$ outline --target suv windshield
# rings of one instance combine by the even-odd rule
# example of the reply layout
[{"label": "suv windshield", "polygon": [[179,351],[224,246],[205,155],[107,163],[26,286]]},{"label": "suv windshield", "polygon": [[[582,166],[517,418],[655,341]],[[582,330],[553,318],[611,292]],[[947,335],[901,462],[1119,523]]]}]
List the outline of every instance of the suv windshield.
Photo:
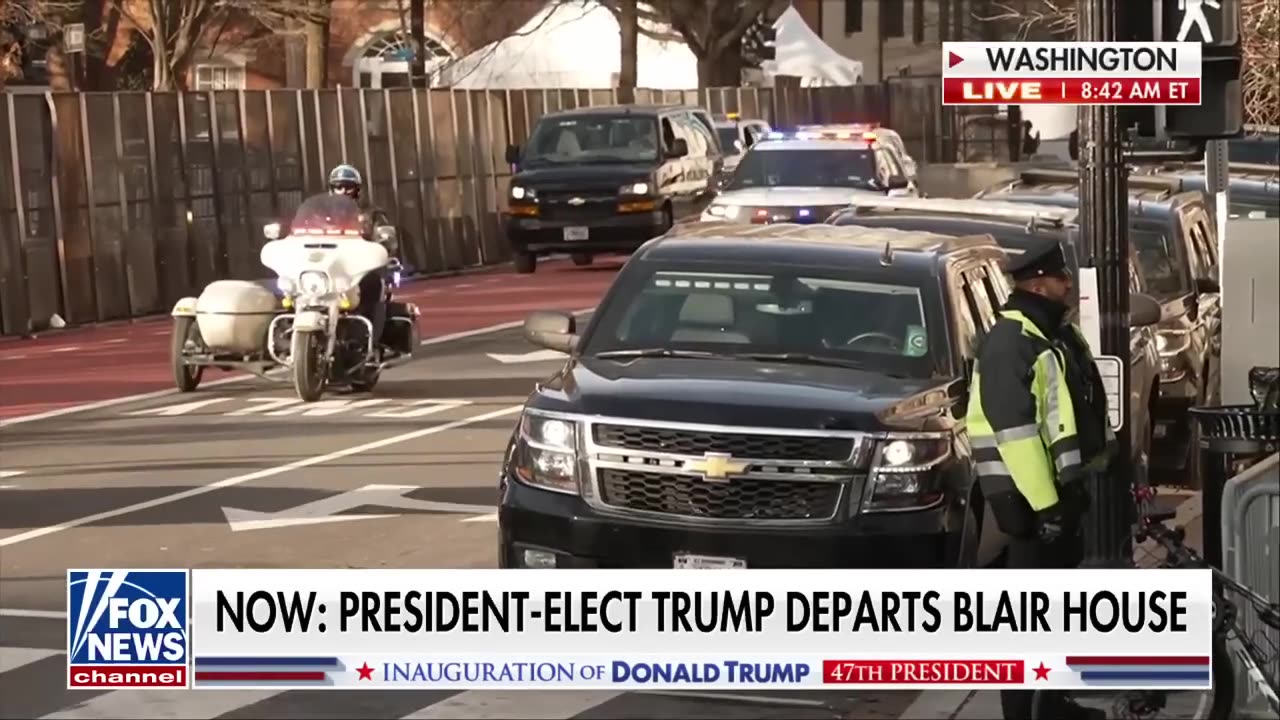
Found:
[{"label": "suv windshield", "polygon": [[629,351],[662,350],[661,354],[706,354],[750,359],[759,355],[793,356],[791,360],[842,365],[900,376],[932,378],[939,364],[930,354],[925,297],[920,289],[838,271],[805,270],[793,273],[751,268],[741,272],[715,273],[669,267],[651,271],[641,269],[620,280],[619,299],[606,303],[583,351],[586,356],[615,352],[620,359]]},{"label": "suv windshield", "polygon": [[298,207],[291,224],[292,232],[296,233],[306,231],[339,233],[345,231],[358,232],[363,228],[363,221],[360,209],[354,200],[347,196],[339,194],[321,194],[310,197]]},{"label": "suv windshield", "polygon": [[522,160],[525,165],[607,162],[627,162],[652,161],[657,158],[659,145],[656,119],[651,116],[623,115],[575,115],[565,117],[545,119],[539,122],[530,139]]},{"label": "suv windshield", "polygon": [[782,150],[755,150],[746,154],[728,186],[729,190],[764,187],[831,187],[865,189],[875,189],[876,168],[873,151],[866,149],[786,149]]},{"label": "suv windshield", "polygon": [[1178,296],[1186,291],[1183,273],[1178,261],[1179,255],[1173,245],[1174,239],[1168,234],[1130,228],[1130,241],[1135,251],[1150,293],[1159,299],[1167,299]]}]

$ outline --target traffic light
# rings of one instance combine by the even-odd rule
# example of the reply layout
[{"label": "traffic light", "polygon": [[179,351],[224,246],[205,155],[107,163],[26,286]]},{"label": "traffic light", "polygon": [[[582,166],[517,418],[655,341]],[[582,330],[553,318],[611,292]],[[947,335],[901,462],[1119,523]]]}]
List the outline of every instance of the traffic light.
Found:
[{"label": "traffic light", "polygon": [[761,28],[760,33],[760,40],[759,57],[761,61],[776,60],[776,52],[777,30],[770,24]]},{"label": "traffic light", "polygon": [[1165,2],[1162,7],[1162,39],[1167,42],[1197,42],[1202,44],[1201,101],[1200,106],[1169,106],[1166,110],[1166,130],[1171,137],[1203,139],[1219,139],[1239,136],[1243,131],[1242,59],[1239,0],[1183,0],[1179,2]]}]

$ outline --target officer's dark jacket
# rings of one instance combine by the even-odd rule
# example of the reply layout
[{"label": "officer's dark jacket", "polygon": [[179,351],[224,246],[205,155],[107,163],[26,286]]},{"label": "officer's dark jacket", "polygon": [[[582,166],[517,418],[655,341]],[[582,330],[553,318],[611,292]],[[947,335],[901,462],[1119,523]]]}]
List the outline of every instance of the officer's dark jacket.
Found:
[{"label": "officer's dark jacket", "polygon": [[1022,508],[1005,510],[1029,518],[1027,511],[1039,511],[1055,505],[1058,499],[1056,485],[1074,480],[1083,467],[1105,456],[1111,434],[1107,420],[1105,390],[1085,340],[1074,325],[1062,322],[1066,308],[1033,294],[1015,290],[981,346],[975,369],[968,418],[969,433],[984,493],[998,515],[1001,505]]}]

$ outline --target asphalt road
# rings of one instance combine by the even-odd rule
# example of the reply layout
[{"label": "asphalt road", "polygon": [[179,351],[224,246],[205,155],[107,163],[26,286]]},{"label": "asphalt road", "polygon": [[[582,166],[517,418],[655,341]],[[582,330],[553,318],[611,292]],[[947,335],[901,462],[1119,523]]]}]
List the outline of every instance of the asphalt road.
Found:
[{"label": "asphalt road", "polygon": [[523,342],[514,326],[526,311],[539,307],[588,309],[611,280],[616,263],[586,270],[545,264],[534,277],[500,273],[422,283],[412,290],[424,307],[425,358],[387,372],[373,395],[334,395],[317,404],[297,403],[289,386],[251,379],[213,384],[185,396],[168,392],[163,356],[164,322],[99,328],[0,345],[0,554],[0,718],[503,718],[635,718],[682,717],[797,720],[811,718],[991,718],[1000,714],[993,693],[941,692],[680,693],[582,692],[69,691],[65,687],[65,572],[68,567],[296,568],[301,567],[493,567],[496,560],[494,509],[498,464],[520,405],[536,381],[550,374],[561,361]]}]

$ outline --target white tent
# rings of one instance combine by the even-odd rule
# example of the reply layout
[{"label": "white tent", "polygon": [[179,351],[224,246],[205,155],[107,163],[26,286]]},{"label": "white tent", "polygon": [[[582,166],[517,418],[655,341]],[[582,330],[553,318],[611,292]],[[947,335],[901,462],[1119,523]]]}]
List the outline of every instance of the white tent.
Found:
[{"label": "white tent", "polygon": [[855,85],[862,82],[863,66],[861,62],[846,57],[829,46],[813,30],[794,7],[788,7],[774,23],[776,34],[776,60],[762,62],[762,69],[766,75],[773,76],[781,75],[799,77],[804,87]]},{"label": "white tent", "polygon": [[[620,69],[621,41],[618,22],[608,9],[591,0],[575,3],[553,3],[541,11],[512,36],[486,46],[445,67],[437,75],[436,84],[463,89],[572,88],[606,89],[616,86],[615,78]],[[685,89],[697,87],[696,57],[681,41],[658,41],[641,33],[638,43],[638,87],[658,89]]]},{"label": "white tent", "polygon": [[[573,88],[605,89],[614,87],[620,69],[621,39],[617,20],[608,9],[591,0],[551,3],[512,36],[492,43],[441,69],[435,77],[435,84],[462,89]],[[800,77],[802,86],[834,86],[858,84],[862,78],[862,63],[843,56],[821,40],[795,8],[790,7],[775,20],[777,60],[764,62],[764,74]],[[658,40],[641,33],[638,42],[637,85],[642,88],[681,90],[698,87],[696,58],[683,42]]]}]

